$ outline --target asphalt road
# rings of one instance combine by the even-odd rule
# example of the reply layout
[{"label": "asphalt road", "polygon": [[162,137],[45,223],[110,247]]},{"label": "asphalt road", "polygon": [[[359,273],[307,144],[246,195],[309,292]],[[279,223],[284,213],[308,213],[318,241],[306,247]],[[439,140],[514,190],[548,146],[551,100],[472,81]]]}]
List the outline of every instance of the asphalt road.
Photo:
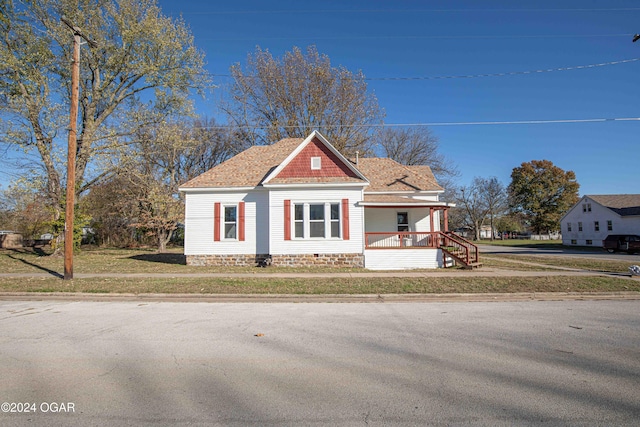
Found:
[{"label": "asphalt road", "polygon": [[501,254],[522,255],[557,256],[578,257],[583,258],[609,260],[625,261],[631,264],[640,265],[640,254],[631,254],[618,252],[611,254],[605,251],[592,250],[568,249],[561,248],[555,249],[534,248],[526,247],[515,247],[491,245],[479,245],[480,254],[492,254],[497,255]]},{"label": "asphalt road", "polygon": [[0,412],[0,425],[90,426],[95,425],[562,425],[637,425],[640,415],[640,301],[495,302],[491,303],[280,304],[0,301],[0,401],[3,408],[19,412]]}]

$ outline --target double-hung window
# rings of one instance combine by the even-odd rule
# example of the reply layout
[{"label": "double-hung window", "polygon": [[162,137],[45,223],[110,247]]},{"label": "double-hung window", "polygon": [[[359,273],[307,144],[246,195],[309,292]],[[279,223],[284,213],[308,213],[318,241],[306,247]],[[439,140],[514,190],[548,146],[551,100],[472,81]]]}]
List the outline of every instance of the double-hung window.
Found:
[{"label": "double-hung window", "polygon": [[237,239],[237,206],[224,206],[224,239]]},{"label": "double-hung window", "polygon": [[331,238],[340,238],[342,226],[341,217],[341,208],[340,203],[328,203],[293,203],[293,209],[294,237],[299,239],[314,238],[312,239]]},{"label": "double-hung window", "polygon": [[594,224],[594,229],[596,232],[600,230],[599,223],[599,221],[595,221]]}]

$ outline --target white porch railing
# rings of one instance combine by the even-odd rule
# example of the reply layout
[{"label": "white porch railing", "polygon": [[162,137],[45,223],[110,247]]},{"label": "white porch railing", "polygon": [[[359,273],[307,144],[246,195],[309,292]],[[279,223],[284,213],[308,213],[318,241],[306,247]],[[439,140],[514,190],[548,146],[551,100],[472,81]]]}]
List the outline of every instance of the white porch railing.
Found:
[{"label": "white porch railing", "polygon": [[437,248],[436,236],[438,235],[438,232],[365,232],[365,244],[366,249],[384,249],[407,248]]}]

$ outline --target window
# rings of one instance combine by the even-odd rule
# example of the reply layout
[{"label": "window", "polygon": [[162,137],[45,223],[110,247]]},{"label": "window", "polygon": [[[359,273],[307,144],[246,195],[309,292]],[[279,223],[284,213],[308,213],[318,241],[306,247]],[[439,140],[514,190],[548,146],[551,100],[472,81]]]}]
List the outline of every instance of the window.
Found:
[{"label": "window", "polygon": [[600,227],[599,226],[599,221],[595,221],[594,224],[594,229],[596,232],[599,231]]},{"label": "window", "polygon": [[297,238],[304,238],[304,204],[294,204],[294,228],[295,226],[294,236]]},{"label": "window", "polygon": [[314,170],[320,170],[321,168],[321,157],[311,157],[311,169]]},{"label": "window", "polygon": [[590,202],[588,205],[587,203],[587,211],[590,212],[592,211]]},{"label": "window", "polygon": [[607,223],[607,229],[608,231],[612,231],[613,229],[612,225],[612,221],[610,220],[608,220]]},{"label": "window", "polygon": [[402,232],[409,231],[409,227],[408,212],[398,212],[397,215],[397,231]]},{"label": "window", "polygon": [[576,245],[577,244],[577,240],[573,239],[572,238],[571,243],[572,245]]},{"label": "window", "polygon": [[572,226],[570,222],[568,222],[567,225],[567,231],[570,232],[572,231]]},{"label": "window", "polygon": [[311,238],[325,237],[325,208],[324,204],[310,204],[309,207],[309,214],[310,236]]},{"label": "window", "polygon": [[224,239],[236,239],[237,225],[237,206],[224,206]]},{"label": "window", "polygon": [[336,203],[332,203],[330,206],[331,216],[330,216],[331,238],[340,238],[340,204]]},{"label": "window", "polygon": [[294,206],[294,214],[293,218],[294,226],[294,236],[299,239],[310,238],[340,238],[342,228],[340,203],[296,203]]},{"label": "window", "polygon": [[583,211],[583,212],[587,212],[587,205],[585,204],[582,205]]},{"label": "window", "polygon": [[583,231],[582,224],[582,222],[578,222],[578,231]]},{"label": "window", "polygon": [[593,241],[591,240],[586,240],[586,245],[592,245],[593,243]]}]

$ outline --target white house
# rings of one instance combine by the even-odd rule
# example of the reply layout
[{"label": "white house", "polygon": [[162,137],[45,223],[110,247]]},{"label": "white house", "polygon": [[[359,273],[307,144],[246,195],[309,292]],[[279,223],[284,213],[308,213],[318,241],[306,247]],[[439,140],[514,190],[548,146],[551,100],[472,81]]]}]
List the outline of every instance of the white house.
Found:
[{"label": "white house", "polygon": [[319,132],[315,131],[304,139],[284,139],[270,146],[254,146],[180,186],[186,200],[185,225],[185,254],[189,265],[252,265],[268,260],[273,265],[326,265],[364,267],[376,269],[429,268],[442,267],[449,257],[465,265],[478,264],[477,247],[448,233],[447,212],[451,205],[438,201],[442,191],[428,166],[404,166],[388,158],[362,158],[354,162],[344,158]]},{"label": "white house", "polygon": [[563,245],[593,246],[601,247],[603,239],[612,234],[633,234],[640,235],[640,194],[625,194],[621,195],[586,195],[564,215],[561,221],[561,226]]}]

